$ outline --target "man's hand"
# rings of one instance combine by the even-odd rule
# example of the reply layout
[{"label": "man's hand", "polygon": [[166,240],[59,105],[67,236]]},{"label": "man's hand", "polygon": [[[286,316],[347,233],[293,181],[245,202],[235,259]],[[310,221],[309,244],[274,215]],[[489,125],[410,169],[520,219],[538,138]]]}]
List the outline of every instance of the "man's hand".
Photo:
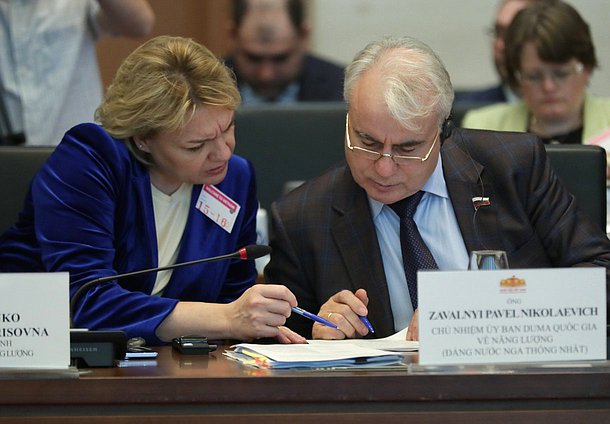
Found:
[{"label": "man's hand", "polygon": [[414,313],[412,318],[409,324],[406,336],[406,340],[409,341],[418,341],[419,339],[418,317],[418,308]]},{"label": "man's hand", "polygon": [[361,337],[367,335],[369,331],[359,318],[368,314],[366,306],[368,305],[368,297],[365,289],[359,289],[354,293],[344,290],[335,294],[325,303],[321,307],[318,315],[327,320],[337,325],[338,329],[334,329],[319,323],[314,323],[312,331],[312,335],[314,339],[340,339]]}]

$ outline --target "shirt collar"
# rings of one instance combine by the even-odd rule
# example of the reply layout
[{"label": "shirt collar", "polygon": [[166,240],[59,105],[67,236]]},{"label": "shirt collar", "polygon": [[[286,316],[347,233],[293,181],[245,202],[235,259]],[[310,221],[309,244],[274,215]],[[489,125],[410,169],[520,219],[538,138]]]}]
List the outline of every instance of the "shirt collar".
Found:
[{"label": "shirt collar", "polygon": [[[443,173],[441,156],[439,153],[437,164],[433,172],[422,188],[421,190],[423,191],[442,198],[448,198],[448,192]],[[372,215],[374,219],[380,214],[384,204],[367,196],[371,210]]]}]

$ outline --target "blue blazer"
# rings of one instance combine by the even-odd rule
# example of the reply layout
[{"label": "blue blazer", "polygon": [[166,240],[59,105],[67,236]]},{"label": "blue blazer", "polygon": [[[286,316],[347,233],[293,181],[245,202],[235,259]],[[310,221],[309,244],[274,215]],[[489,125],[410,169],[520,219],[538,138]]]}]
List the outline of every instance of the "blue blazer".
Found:
[{"label": "blue blazer", "polygon": [[[82,124],[70,130],[34,179],[17,224],[0,237],[0,272],[53,272],[66,271],[70,273],[70,291],[71,295],[85,282],[102,277],[157,267],[158,253],[149,172],[128,150],[124,143],[111,137],[97,124]],[[231,302],[254,283],[257,274],[253,261],[233,260],[196,265],[175,270],[162,296],[150,296],[157,273],[109,282],[89,290],[78,305],[74,318],[75,325],[92,329],[124,329],[129,337],[142,336],[150,344],[163,343],[154,335],[157,328],[179,301]],[[242,206],[230,235],[194,207],[202,186],[193,186],[191,206],[183,236],[177,263],[229,253],[256,241],[256,215],[258,206],[254,171],[250,162],[234,155],[230,160],[226,178],[216,187]]]}]

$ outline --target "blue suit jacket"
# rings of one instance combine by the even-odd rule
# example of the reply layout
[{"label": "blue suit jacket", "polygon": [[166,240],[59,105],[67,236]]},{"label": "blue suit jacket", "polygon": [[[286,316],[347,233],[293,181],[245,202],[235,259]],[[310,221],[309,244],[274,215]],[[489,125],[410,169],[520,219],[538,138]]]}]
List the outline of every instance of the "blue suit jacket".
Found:
[{"label": "blue suit jacket", "polygon": [[[552,169],[540,139],[528,134],[456,129],[442,146],[443,171],[449,194],[467,250],[495,249],[506,251],[510,267],[518,268],[602,266],[607,268],[607,282],[610,270],[610,240],[576,205],[574,197],[567,192]],[[374,328],[376,337],[385,337],[395,332],[388,290],[380,251],[366,193],[354,180],[348,167],[341,165],[306,183],[272,205],[272,260],[264,271],[268,282],[283,282],[296,296],[302,308],[316,313],[330,296],[343,289],[353,290],[365,288],[369,296],[368,317]],[[286,323],[289,327],[307,337],[311,334],[312,323],[293,314]],[[480,207],[475,219],[472,196],[489,196],[492,205]]]},{"label": "blue suit jacket", "polygon": [[[305,102],[309,101],[313,102],[320,101],[343,101],[343,68],[332,63],[312,55],[306,55],[304,59],[303,66],[298,81],[299,85],[298,100]],[[224,63],[229,67],[234,70],[237,78],[238,85],[241,84],[239,69],[236,69],[235,64],[232,58],[227,58]]]},{"label": "blue suit jacket", "polygon": [[[149,174],[147,169],[130,154],[124,143],[111,137],[100,127],[94,124],[82,124],[70,130],[34,179],[18,222],[0,238],[0,272],[66,271],[70,273],[70,289],[71,295],[83,283],[94,279],[158,266],[158,252]],[[162,343],[155,335],[156,328],[173,309],[178,301],[230,302],[240,296],[254,281],[257,275],[253,261],[236,260],[196,265],[175,270],[162,296],[150,296],[157,273],[110,282],[90,290],[80,303],[74,317],[76,326],[94,329],[123,329],[130,337],[142,336],[151,344]],[[225,181],[215,186],[242,206],[230,235],[194,207],[202,185],[193,186],[191,205],[177,261],[183,262],[232,252],[256,241],[256,214],[258,206],[253,166],[243,158],[232,156]]]}]

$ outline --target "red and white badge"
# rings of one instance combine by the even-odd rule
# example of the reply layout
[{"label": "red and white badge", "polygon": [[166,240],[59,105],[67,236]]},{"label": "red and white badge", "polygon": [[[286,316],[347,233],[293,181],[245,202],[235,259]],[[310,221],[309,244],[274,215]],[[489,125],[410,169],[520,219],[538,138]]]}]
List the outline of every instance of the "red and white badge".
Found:
[{"label": "red and white badge", "polygon": [[239,204],[227,196],[213,185],[203,185],[195,207],[227,232],[231,233],[237,216],[241,208]]}]

